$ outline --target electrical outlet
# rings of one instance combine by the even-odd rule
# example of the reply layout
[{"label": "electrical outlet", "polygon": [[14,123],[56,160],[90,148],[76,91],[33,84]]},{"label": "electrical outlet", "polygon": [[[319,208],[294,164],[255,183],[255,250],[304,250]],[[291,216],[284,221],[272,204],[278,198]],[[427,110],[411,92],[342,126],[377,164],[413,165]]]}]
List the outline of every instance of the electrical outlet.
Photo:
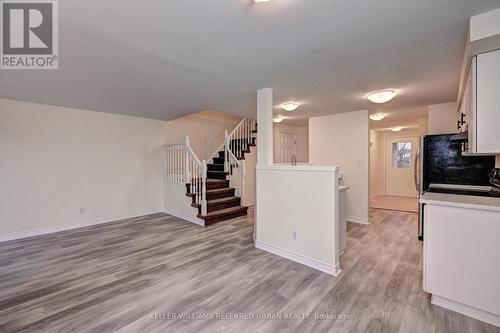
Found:
[{"label": "electrical outlet", "polygon": [[292,232],[292,238],[293,240],[297,240],[298,238],[297,232],[293,231],[295,232]]},{"label": "electrical outlet", "polygon": [[80,208],[80,211],[79,211],[81,215],[85,214],[85,208]]}]

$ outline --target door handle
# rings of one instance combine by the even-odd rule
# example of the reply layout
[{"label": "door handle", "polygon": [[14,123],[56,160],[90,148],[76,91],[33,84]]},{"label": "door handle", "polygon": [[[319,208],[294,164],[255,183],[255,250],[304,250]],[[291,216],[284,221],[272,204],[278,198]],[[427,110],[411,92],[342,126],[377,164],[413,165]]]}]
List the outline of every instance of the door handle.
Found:
[{"label": "door handle", "polygon": [[418,163],[420,156],[420,152],[421,151],[417,150],[414,160],[414,179],[415,187],[417,192],[420,193],[420,188],[418,181]]}]

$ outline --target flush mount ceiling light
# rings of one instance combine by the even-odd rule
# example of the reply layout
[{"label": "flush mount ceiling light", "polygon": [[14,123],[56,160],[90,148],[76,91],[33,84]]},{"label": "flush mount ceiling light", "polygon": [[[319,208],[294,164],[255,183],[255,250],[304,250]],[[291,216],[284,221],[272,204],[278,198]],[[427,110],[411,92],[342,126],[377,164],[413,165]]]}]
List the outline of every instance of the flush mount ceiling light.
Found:
[{"label": "flush mount ceiling light", "polygon": [[385,118],[385,116],[386,115],[378,113],[380,114],[371,114],[369,117],[370,119],[375,121],[379,121]]},{"label": "flush mount ceiling light", "polygon": [[278,123],[282,122],[284,119],[284,117],[282,116],[276,116],[273,118],[273,122]]},{"label": "flush mount ceiling light", "polygon": [[398,132],[402,130],[402,127],[398,126],[394,127],[393,128],[392,126],[391,131],[396,132]]},{"label": "flush mount ceiling light", "polygon": [[378,104],[385,103],[391,100],[397,95],[397,91],[396,91],[392,89],[387,89],[378,91],[370,93],[365,97],[368,99],[372,102]]},{"label": "flush mount ceiling light", "polygon": [[298,108],[299,104],[295,102],[287,102],[283,104],[282,103],[282,108],[286,111],[291,112],[289,111],[293,111]]},{"label": "flush mount ceiling light", "polygon": [[255,3],[263,3],[268,2],[271,0],[254,0]]}]

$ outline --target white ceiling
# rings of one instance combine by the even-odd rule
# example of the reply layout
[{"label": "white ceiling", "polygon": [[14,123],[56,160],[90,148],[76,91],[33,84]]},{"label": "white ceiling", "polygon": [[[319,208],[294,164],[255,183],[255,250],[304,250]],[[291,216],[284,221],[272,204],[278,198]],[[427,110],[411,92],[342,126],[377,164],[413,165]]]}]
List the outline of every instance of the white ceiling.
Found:
[{"label": "white ceiling", "polygon": [[374,114],[379,113],[383,114],[385,118],[379,121],[370,120],[370,128],[378,130],[388,130],[392,127],[414,128],[418,128],[419,122],[418,124],[419,119],[428,119],[428,109],[427,105],[422,107],[414,107],[399,109],[395,109],[375,110],[369,113]]},{"label": "white ceiling", "polygon": [[362,97],[368,92],[384,88],[401,88],[401,94],[393,101],[387,104],[388,108],[404,108],[451,101],[456,97],[460,65],[467,28],[467,18],[500,6],[499,0],[277,0],[258,5],[249,0],[149,0],[135,1],[113,0],[59,0],[60,26],[59,71],[20,71],[6,70],[0,72],[0,97],[57,105],[162,119],[169,119],[206,109],[211,109],[238,115],[255,115],[255,90],[264,87],[274,87],[276,105],[291,99],[304,103],[294,114],[297,118],[371,108],[371,104]]}]

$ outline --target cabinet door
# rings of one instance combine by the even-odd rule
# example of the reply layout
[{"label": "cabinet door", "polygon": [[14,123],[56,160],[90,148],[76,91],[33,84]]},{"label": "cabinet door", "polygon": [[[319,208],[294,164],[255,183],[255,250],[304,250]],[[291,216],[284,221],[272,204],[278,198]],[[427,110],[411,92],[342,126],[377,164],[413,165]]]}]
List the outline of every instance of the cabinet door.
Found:
[{"label": "cabinet door", "polygon": [[432,205],[426,205],[424,210],[426,219],[424,225],[424,290],[429,293],[500,316],[500,297],[498,297],[500,288],[500,244],[497,239],[500,234],[500,212],[478,210],[455,207]]},{"label": "cabinet door", "polygon": [[468,139],[469,151],[472,153],[477,153],[476,132],[477,131],[476,120],[477,111],[476,104],[476,93],[477,61],[477,57],[473,57],[469,73],[469,85],[468,90],[469,94],[468,103],[469,107],[468,112]]},{"label": "cabinet door", "polygon": [[476,141],[477,153],[500,153],[500,50],[477,55],[477,60],[477,109],[475,123],[476,121]]},{"label": "cabinet door", "polygon": [[462,98],[462,105],[461,110],[459,114],[459,121],[464,121],[464,122],[461,126],[461,132],[465,132],[468,131],[469,114],[470,104],[471,75],[469,69],[469,74],[465,85],[464,94]]}]

